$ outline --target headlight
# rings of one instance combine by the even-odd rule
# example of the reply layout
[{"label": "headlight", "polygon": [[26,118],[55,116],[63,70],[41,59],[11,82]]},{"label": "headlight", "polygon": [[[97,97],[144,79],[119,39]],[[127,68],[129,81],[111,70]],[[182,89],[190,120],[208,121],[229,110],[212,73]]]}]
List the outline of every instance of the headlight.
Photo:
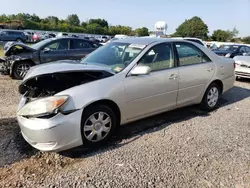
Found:
[{"label": "headlight", "polygon": [[232,55],[229,53],[224,56],[226,57],[230,57]]},{"label": "headlight", "polygon": [[55,113],[57,113],[58,108],[64,104],[67,100],[70,97],[66,96],[53,96],[51,97],[47,97],[42,99],[38,99],[27,104],[17,112],[17,115],[20,116],[40,116],[47,115]]}]

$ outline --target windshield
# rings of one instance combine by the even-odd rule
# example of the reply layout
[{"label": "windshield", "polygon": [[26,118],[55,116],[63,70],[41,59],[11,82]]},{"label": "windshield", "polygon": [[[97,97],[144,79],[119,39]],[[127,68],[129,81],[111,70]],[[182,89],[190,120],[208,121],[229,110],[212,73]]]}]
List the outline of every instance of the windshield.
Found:
[{"label": "windshield", "polygon": [[45,44],[52,40],[53,39],[46,39],[44,40],[43,40],[35,44],[31,45],[32,48],[38,50]]},{"label": "windshield", "polygon": [[112,71],[116,73],[120,72],[132,62],[137,56],[145,47],[145,45],[139,45],[127,43],[117,42],[113,42],[99,48],[87,56],[86,58],[82,59],[81,63],[88,64],[95,64],[111,68]]},{"label": "windshield", "polygon": [[236,51],[239,47],[240,46],[232,45],[223,45],[217,50],[222,51]]}]

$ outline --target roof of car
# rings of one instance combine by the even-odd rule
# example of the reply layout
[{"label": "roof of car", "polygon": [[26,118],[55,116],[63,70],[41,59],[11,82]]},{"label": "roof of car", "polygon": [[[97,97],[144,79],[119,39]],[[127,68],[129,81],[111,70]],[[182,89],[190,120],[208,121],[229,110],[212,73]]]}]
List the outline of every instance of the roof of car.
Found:
[{"label": "roof of car", "polygon": [[177,41],[177,40],[165,38],[149,37],[127,37],[129,38],[119,39],[120,42],[129,43],[137,44],[142,45],[148,45],[155,42],[160,42],[160,41],[164,42],[164,41],[168,42],[167,41],[171,42],[172,41]]}]

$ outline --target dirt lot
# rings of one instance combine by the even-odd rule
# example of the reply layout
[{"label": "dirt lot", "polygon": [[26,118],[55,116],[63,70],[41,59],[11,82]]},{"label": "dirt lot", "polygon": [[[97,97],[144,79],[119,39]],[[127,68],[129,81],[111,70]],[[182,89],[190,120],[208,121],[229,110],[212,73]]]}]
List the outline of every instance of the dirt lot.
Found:
[{"label": "dirt lot", "polygon": [[82,147],[60,154],[39,152],[32,148],[22,139],[15,118],[15,110],[18,102],[17,81],[11,80],[7,77],[1,76],[0,82],[0,187],[118,187],[188,187],[192,188],[199,187],[230,187],[241,188],[250,187],[250,97],[250,81],[235,82],[235,87],[225,94],[221,100],[219,109],[211,113],[207,114],[201,111],[196,107],[190,107],[166,113],[122,127],[117,136],[113,137],[109,144],[96,149],[87,149]]}]

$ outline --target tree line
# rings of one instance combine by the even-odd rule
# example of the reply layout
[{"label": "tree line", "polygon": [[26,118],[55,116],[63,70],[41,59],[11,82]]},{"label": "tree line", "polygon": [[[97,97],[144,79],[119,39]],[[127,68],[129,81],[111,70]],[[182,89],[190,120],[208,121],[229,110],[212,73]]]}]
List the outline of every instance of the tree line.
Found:
[{"label": "tree line", "polygon": [[239,32],[235,27],[231,30],[224,30],[220,29],[213,31],[212,35],[210,37],[208,34],[209,32],[208,27],[200,17],[195,16],[190,19],[185,20],[176,30],[176,32],[171,36],[190,37],[196,37],[200,38],[204,40],[212,41],[227,42],[242,42],[250,44],[250,36],[242,38],[238,37]]},{"label": "tree line", "polygon": [[[19,14],[6,15],[4,14],[0,15],[0,22],[4,22],[8,21],[17,20],[23,21],[25,28],[35,30],[39,30],[56,31],[65,32],[86,33],[93,34],[110,35],[123,34],[133,36],[148,36],[150,32],[147,27],[138,28],[134,30],[129,26],[117,25],[114,26],[109,24],[105,19],[90,19],[87,21],[80,21],[78,15],[74,14],[68,15],[66,19],[60,19],[55,16],[49,16],[45,18],[41,18],[35,14],[17,13]],[[229,41],[234,42],[239,42],[250,43],[250,36],[243,38],[236,37],[240,33],[235,27],[231,30],[223,30],[221,29],[215,30],[211,36],[209,36],[209,32],[207,24],[198,16],[195,16],[191,18],[186,20],[181,24],[177,27],[176,32],[170,35],[176,37],[196,37],[200,38],[204,40],[211,40],[223,42]]]},{"label": "tree line", "polygon": [[111,35],[122,34],[129,35],[148,36],[149,34],[148,28],[144,27],[133,30],[131,27],[127,26],[118,25],[114,26],[110,25],[105,19],[90,19],[85,22],[81,22],[78,15],[74,14],[68,15],[66,19],[60,19],[55,16],[49,16],[45,18],[41,18],[35,14],[17,13],[19,14],[6,15],[4,14],[0,15],[0,22],[4,22],[18,20],[23,21],[24,25],[24,28],[28,29],[37,30],[58,31],[62,32],[85,33],[96,34],[107,35]]}]

